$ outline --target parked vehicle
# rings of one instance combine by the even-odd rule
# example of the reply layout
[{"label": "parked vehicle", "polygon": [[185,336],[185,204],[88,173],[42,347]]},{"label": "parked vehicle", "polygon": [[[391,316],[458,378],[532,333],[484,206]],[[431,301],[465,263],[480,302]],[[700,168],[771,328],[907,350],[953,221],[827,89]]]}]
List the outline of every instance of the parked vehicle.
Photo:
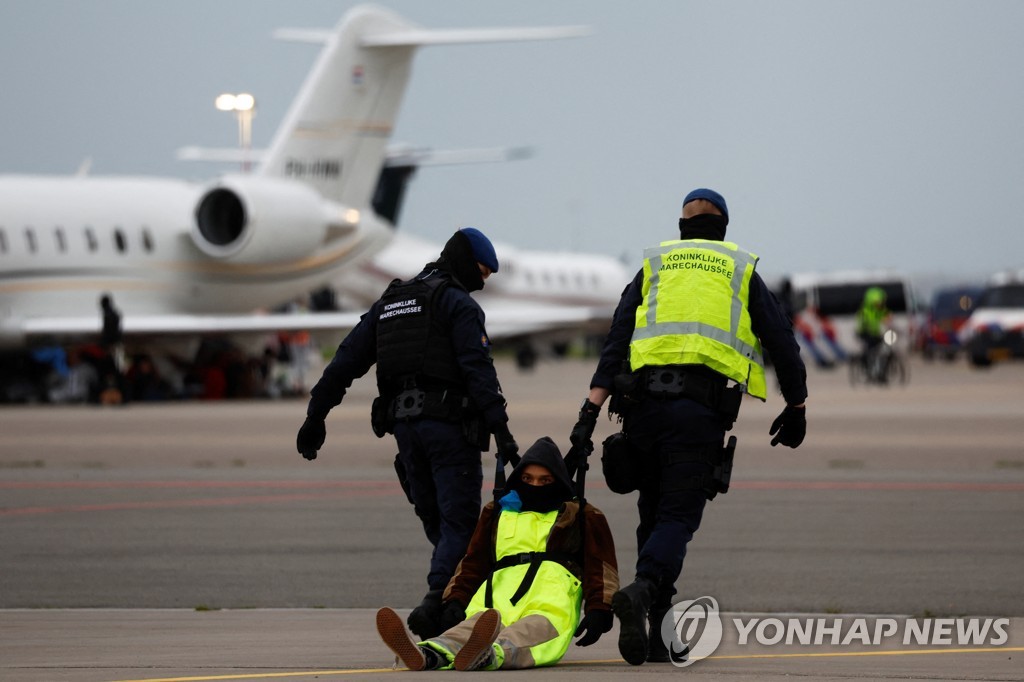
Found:
[{"label": "parked vehicle", "polygon": [[794,321],[802,346],[816,346],[812,352],[823,354],[832,353],[835,362],[845,362],[850,356],[861,352],[861,343],[856,334],[856,317],[867,289],[872,286],[882,288],[886,294],[886,306],[892,314],[888,324],[896,334],[895,349],[905,353],[910,350],[910,341],[916,333],[916,306],[912,289],[907,278],[900,273],[886,270],[851,270],[825,273],[798,273],[790,277],[793,298],[792,307],[796,315]]},{"label": "parked vehicle", "polygon": [[960,338],[971,364],[978,367],[990,366],[993,362],[1024,357],[1024,270],[1000,272],[992,278],[982,294],[977,306],[961,329]]},{"label": "parked vehicle", "polygon": [[919,330],[918,336],[914,345],[924,358],[929,360],[939,357],[952,361],[962,349],[959,337],[959,332],[977,305],[984,287],[964,285],[941,289],[935,292]]}]

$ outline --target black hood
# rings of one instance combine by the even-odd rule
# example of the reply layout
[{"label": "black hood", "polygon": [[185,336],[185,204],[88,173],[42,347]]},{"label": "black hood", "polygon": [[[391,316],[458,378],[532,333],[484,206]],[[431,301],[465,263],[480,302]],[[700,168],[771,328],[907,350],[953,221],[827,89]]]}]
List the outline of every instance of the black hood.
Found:
[{"label": "black hood", "polygon": [[508,479],[505,492],[510,492],[522,484],[520,477],[523,469],[530,464],[537,464],[545,467],[551,472],[555,480],[552,485],[561,488],[564,495],[564,500],[571,500],[575,495],[574,487],[558,447],[550,437],[545,436],[539,439],[523,454],[520,462],[513,470]]},{"label": "black hood", "polygon": [[437,261],[427,265],[425,269],[438,268],[451,274],[463,288],[470,292],[481,290],[485,284],[481,274],[468,237],[460,231],[456,231],[452,237],[447,241]]}]

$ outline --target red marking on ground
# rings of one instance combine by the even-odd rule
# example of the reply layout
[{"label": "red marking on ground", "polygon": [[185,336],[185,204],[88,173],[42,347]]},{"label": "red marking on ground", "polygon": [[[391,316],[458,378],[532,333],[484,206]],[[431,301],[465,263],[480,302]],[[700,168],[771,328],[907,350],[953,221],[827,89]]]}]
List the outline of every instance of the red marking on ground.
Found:
[{"label": "red marking on ground", "polygon": [[[240,488],[306,490],[310,492],[186,499],[134,501],[87,504],[0,508],[0,516],[9,516],[155,509],[257,505],[339,498],[392,496],[401,494],[397,481],[205,481],[108,481],[0,482],[0,489],[191,489]],[[830,490],[982,492],[1024,492],[1024,483],[980,482],[903,482],[881,481],[736,481],[730,487],[734,489],[757,490]],[[490,496],[489,484],[485,484],[485,500]],[[596,487],[604,487],[603,482],[595,482]]]},{"label": "red marking on ground", "polygon": [[1024,483],[982,482],[932,482],[852,481],[740,481],[732,484],[730,488],[761,490],[869,490],[892,491],[957,491],[980,492],[1024,492]]},{"label": "red marking on ground", "polygon": [[[134,501],[87,504],[0,508],[0,516],[19,516],[43,514],[76,513],[133,510],[257,505],[325,499],[341,499],[389,496],[400,494],[400,486],[396,483],[373,482],[366,486],[329,486],[334,488],[345,487],[350,489],[327,492],[287,493],[275,495],[260,495],[205,498]],[[324,487],[312,483],[311,488]],[[40,486],[44,487],[62,487],[60,486]],[[111,487],[125,487],[120,485]]]},{"label": "red marking on ground", "polygon": [[139,489],[144,488],[351,488],[384,487],[391,488],[397,486],[397,481],[295,481],[291,480],[271,481],[239,481],[182,480],[178,481],[49,481],[27,482],[0,482],[0,489],[32,489],[65,488],[88,489],[117,488]]}]

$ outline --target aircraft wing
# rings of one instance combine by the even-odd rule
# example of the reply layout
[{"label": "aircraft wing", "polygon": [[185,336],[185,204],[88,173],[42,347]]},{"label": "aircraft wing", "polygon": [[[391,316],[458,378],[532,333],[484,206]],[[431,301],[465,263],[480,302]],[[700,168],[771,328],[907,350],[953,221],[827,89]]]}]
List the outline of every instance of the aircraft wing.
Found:
[{"label": "aircraft wing", "polygon": [[[122,319],[122,331],[125,337],[230,334],[254,334],[287,331],[316,331],[347,332],[359,322],[360,313],[268,313],[262,314],[217,315],[182,314],[138,315],[125,314]],[[85,317],[38,317],[24,319],[16,328],[4,330],[4,334],[24,336],[27,340],[93,338],[99,335],[101,328],[99,315]]]},{"label": "aircraft wing", "polygon": [[573,305],[544,305],[499,301],[480,301],[486,316],[486,326],[489,337],[496,340],[537,335],[550,332],[575,331],[591,327],[598,332],[606,332],[611,321],[613,310],[605,308]]},{"label": "aircraft wing", "polygon": [[[122,331],[125,338],[200,336],[209,335],[250,336],[280,332],[299,331],[343,336],[358,323],[362,313],[352,312],[320,312],[316,313],[262,313],[227,315],[174,314],[146,315],[123,314]],[[612,314],[612,310],[599,307],[564,305],[543,305],[496,300],[483,302],[488,335],[495,340],[516,338],[562,331],[576,331],[590,327],[596,332],[606,331]],[[6,338],[19,337],[31,343],[97,339],[101,331],[101,321],[98,315],[84,317],[37,317],[24,319],[14,326],[8,325],[0,334]]]}]

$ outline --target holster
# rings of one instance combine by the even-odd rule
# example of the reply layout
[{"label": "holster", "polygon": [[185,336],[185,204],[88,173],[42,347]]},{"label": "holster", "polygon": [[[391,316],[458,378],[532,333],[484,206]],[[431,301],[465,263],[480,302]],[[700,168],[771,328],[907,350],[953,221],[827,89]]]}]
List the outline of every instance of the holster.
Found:
[{"label": "holster", "polygon": [[[737,440],[736,436],[730,436],[726,446],[723,450],[721,459],[719,463],[713,471],[712,477],[717,485],[717,492],[724,494],[728,492],[731,481],[731,476],[733,468],[733,463]],[[713,496],[708,498],[713,499]]]},{"label": "holster", "polygon": [[414,504],[414,503],[411,493],[411,487],[408,478],[407,472],[403,462],[401,461],[399,453],[395,455],[394,466],[400,484],[410,504]]}]

